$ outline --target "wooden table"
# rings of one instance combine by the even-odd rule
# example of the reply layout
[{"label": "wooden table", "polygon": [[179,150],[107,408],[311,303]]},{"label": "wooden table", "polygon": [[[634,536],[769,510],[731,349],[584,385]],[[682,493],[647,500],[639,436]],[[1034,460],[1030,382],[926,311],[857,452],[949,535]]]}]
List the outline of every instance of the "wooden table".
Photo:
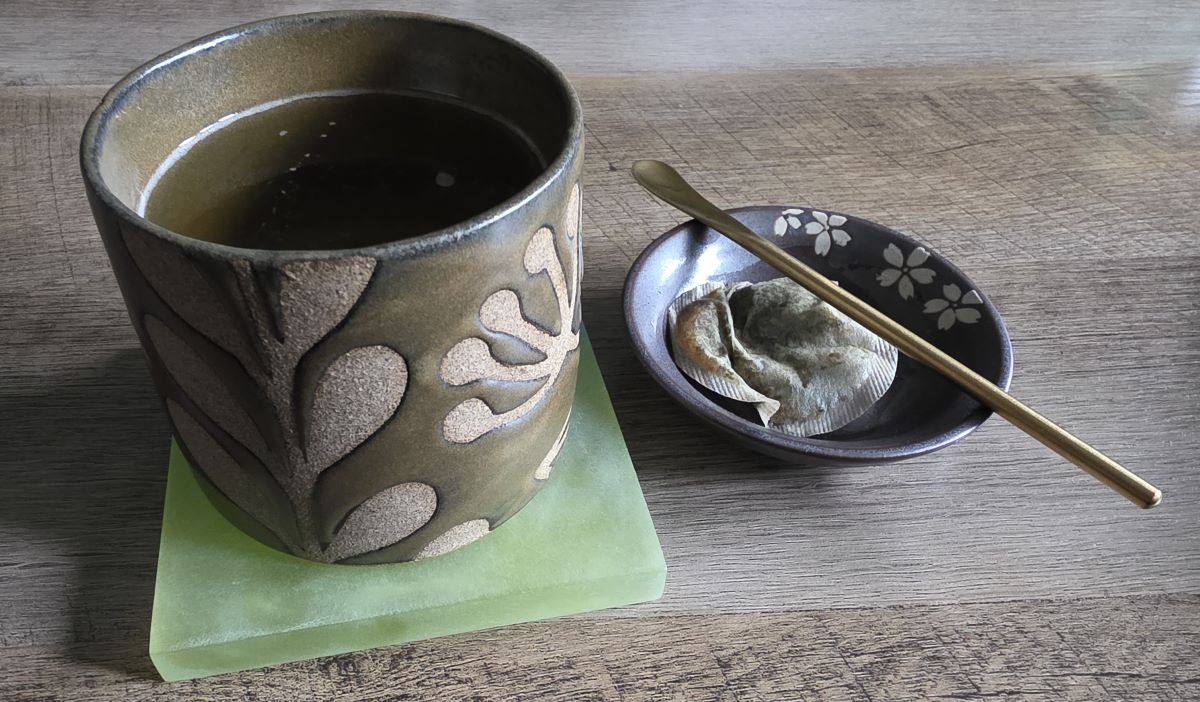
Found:
[{"label": "wooden table", "polygon": [[[75,153],[82,122],[105,88],[141,60],[194,36],[258,16],[317,8],[313,2],[107,2],[0,2],[0,661],[0,700],[583,699],[667,700],[1106,699],[1200,700],[1200,235],[1200,11],[1194,2],[998,3],[784,2],[743,8],[719,0],[538,3],[417,2],[405,4],[488,23],[541,49],[568,70],[582,95],[587,120],[585,316],[666,553],[671,574],[663,600],[625,610],[442,639],[175,685],[156,682],[146,652],[168,431],[82,194]],[[627,343],[619,306],[623,275],[647,241],[679,220],[633,185],[627,166],[638,156],[670,160],[721,204],[816,203],[894,225],[948,255],[986,290],[1006,317],[1016,351],[1015,392],[1165,489],[1161,508],[1140,512],[1001,421],[993,420],[960,445],[921,459],[880,467],[796,470],[746,452],[698,427],[643,373]]]}]

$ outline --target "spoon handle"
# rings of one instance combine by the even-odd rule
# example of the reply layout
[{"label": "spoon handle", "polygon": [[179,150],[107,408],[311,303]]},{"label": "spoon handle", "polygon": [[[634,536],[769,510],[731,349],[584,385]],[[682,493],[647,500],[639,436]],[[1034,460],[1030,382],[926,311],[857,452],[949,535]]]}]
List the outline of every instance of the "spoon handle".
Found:
[{"label": "spoon handle", "polygon": [[1160,490],[1005,392],[985,378],[804,264],[771,242],[762,238],[699,194],[670,166],[659,161],[641,160],[633,165],[633,176],[648,191],[700,222],[728,237],[855,321],[895,346],[902,352],[950,379],[997,414],[1142,508],[1152,508],[1161,502],[1162,495]]}]

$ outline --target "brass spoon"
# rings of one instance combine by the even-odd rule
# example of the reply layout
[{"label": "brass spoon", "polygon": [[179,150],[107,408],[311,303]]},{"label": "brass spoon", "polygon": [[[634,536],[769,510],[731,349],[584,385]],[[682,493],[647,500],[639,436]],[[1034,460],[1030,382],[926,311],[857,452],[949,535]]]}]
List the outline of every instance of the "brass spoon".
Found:
[{"label": "brass spoon", "polygon": [[638,160],[632,167],[633,176],[644,188],[664,201],[725,236],[768,263],[824,301],[895,346],[902,352],[946,377],[1011,423],[1142,508],[1152,508],[1161,502],[1161,491],[1097,450],[1014,398],[980,375],[804,264],[774,244],[762,238],[699,194],[670,165],[654,160]]}]

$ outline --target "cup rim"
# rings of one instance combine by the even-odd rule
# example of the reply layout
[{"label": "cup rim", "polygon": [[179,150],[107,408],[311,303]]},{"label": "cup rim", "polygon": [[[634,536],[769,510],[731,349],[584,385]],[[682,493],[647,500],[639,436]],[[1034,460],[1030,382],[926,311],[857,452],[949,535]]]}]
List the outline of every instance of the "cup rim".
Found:
[{"label": "cup rim", "polygon": [[[125,223],[163,239],[176,246],[226,259],[255,260],[277,264],[295,261],[347,258],[353,256],[391,258],[436,250],[459,241],[520,209],[550,187],[573,163],[581,149],[583,136],[582,109],[575,89],[560,69],[539,52],[504,34],[471,22],[424,13],[377,10],[336,10],[278,16],[233,26],[195,39],[148,60],[125,75],[107,91],[87,120],[80,143],[80,164],[84,179],[96,196]],[[498,204],[474,216],[426,234],[360,247],[329,249],[266,249],[238,247],[192,238],[151,221],[130,208],[110,189],[99,171],[99,148],[104,129],[115,108],[147,78],[180,60],[222,43],[282,26],[329,22],[342,22],[362,19],[405,20],[459,27],[482,34],[508,45],[528,56],[548,72],[567,102],[568,124],[564,147],[552,161],[524,188]]]}]

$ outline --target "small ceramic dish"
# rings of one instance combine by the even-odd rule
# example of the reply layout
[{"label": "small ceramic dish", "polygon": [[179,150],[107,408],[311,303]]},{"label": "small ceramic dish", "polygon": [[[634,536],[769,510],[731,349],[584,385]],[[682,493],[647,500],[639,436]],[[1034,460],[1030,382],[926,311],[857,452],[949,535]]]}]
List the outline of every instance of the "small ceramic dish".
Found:
[{"label": "small ceramic dish", "polygon": [[[636,353],[653,378],[689,411],[757,451],[795,463],[821,465],[879,463],[913,457],[945,447],[972,432],[992,412],[935,372],[901,354],[893,386],[865,414],[835,432],[807,438],[795,438],[767,428],[758,421],[751,406],[717,396],[685,376],[673,361],[667,326],[667,307],[681,293],[707,281],[756,282],[781,277],[779,272],[723,236],[692,220],[672,229],[651,243],[634,263],[624,286],[624,312]],[[1012,366],[1011,344],[1004,324],[995,307],[959,269],[915,240],[883,226],[851,216],[809,208],[759,206],[729,210],[734,217],[840,285],[1005,389],[1010,385]]]}]

